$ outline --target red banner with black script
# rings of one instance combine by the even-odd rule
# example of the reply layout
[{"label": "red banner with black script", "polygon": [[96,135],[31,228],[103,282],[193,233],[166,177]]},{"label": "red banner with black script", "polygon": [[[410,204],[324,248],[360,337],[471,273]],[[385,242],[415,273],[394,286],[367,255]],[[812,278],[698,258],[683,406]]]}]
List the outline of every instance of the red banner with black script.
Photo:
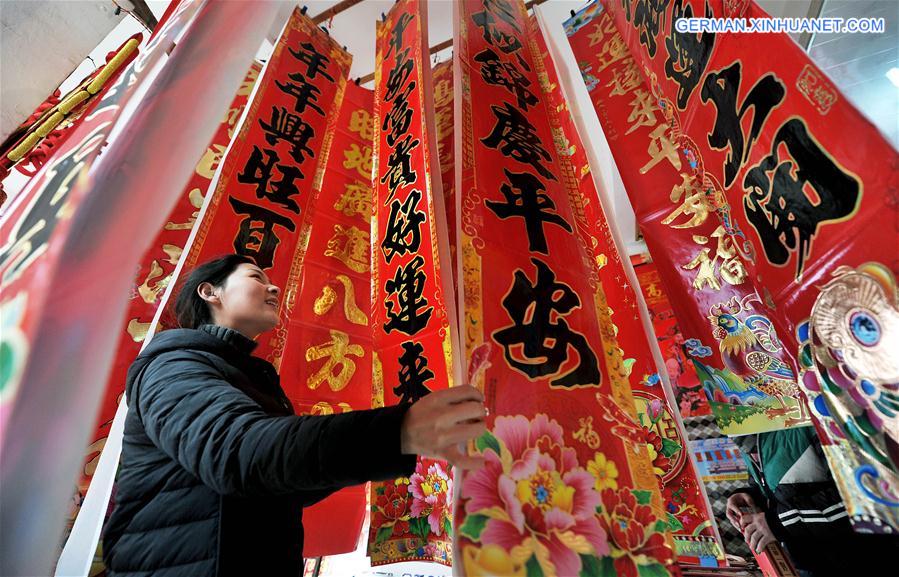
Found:
[{"label": "red banner with black script", "polygon": [[[323,182],[315,204],[309,243],[304,255],[295,307],[288,321],[286,346],[280,369],[285,391],[300,414],[320,415],[372,408],[372,346],[370,289],[371,281],[371,256],[370,229],[372,193],[371,178],[362,178],[352,165],[345,161],[356,150],[372,146],[373,128],[372,116],[373,92],[349,81],[346,86]],[[367,486],[361,485],[343,489],[304,511],[303,520],[305,527],[304,556],[308,558],[352,552],[356,548],[365,514]]]},{"label": "red banner with black script", "polygon": [[565,170],[565,185],[571,195],[579,195],[583,203],[583,219],[578,219],[577,231],[587,247],[592,249],[593,260],[598,271],[598,281],[605,292],[610,317],[617,321],[613,326],[630,385],[633,390],[637,418],[666,507],[666,522],[673,539],[679,562],[724,564],[724,552],[712,523],[712,516],[690,457],[686,435],[677,412],[675,398],[658,374],[650,343],[653,337],[645,332],[639,314],[636,295],[626,276],[625,267],[606,220],[596,186],[590,173],[585,150],[575,126],[553,62],[535,16],[530,19],[531,30],[540,54],[537,69],[542,90],[549,106],[549,116],[559,157],[566,157],[573,170]]},{"label": "red banner with black script", "polygon": [[753,1],[681,0],[671,2],[606,3],[625,42],[645,72],[654,95],[665,103],[674,119],[672,136],[678,144],[688,138],[696,143],[695,160],[730,205],[730,233],[745,239],[748,275],[764,290],[763,298],[790,354],[802,363],[804,385],[824,431],[828,455],[853,523],[861,530],[888,533],[899,531],[899,364],[892,362],[899,340],[889,329],[897,320],[896,274],[899,269],[894,240],[899,234],[899,155],[883,136],[838,90],[802,49],[783,33],[766,35],[738,32],[715,35],[676,31],[674,22],[696,15],[752,20],[768,17]]},{"label": "red banner with black script", "polygon": [[716,181],[701,171],[696,144],[684,135],[679,141],[673,136],[678,120],[671,115],[671,105],[663,106],[643,80],[638,61],[631,56],[609,13],[599,4],[592,4],[566,22],[567,34],[647,243],[686,339],[684,344],[702,382],[719,425],[725,434],[746,434],[809,424],[787,356],[748,271],[746,245],[732,225],[730,210]]},{"label": "red banner with black script", "polygon": [[284,349],[288,325],[300,287],[300,276],[316,195],[320,189],[352,58],[333,40],[297,9],[293,13],[274,49],[246,118],[225,158],[214,194],[206,209],[183,266],[190,268],[218,255],[235,252],[252,258],[267,274],[271,282],[283,289],[284,298],[280,308],[281,323],[272,338],[259,344],[256,354],[279,366]]},{"label": "red banner with black script", "polygon": [[634,401],[591,250],[575,228],[587,225],[570,158],[559,154],[554,142],[552,106],[540,86],[542,63],[523,2],[468,0],[456,4],[458,25],[454,51],[459,63],[455,97],[460,103],[461,179],[455,184],[461,210],[458,236],[462,270],[465,342],[468,380],[484,391],[490,411],[488,431],[475,445],[487,460],[484,469],[464,475],[457,517],[457,544],[463,574],[577,575],[582,574],[678,574],[666,536],[665,514],[658,486],[636,416]]},{"label": "red banner with black script", "polygon": [[[376,366],[376,384],[381,383],[384,404],[414,402],[432,391],[457,383],[455,334],[456,328],[448,245],[444,236],[445,222],[434,122],[431,73],[428,61],[427,4],[420,0],[400,0],[377,26],[377,55],[375,73],[375,189],[372,227],[373,243],[373,317],[374,343],[380,364]],[[452,536],[453,479],[447,463],[420,458],[412,477],[372,484],[372,509],[369,553],[373,565],[412,560],[429,560],[452,565]]]}]

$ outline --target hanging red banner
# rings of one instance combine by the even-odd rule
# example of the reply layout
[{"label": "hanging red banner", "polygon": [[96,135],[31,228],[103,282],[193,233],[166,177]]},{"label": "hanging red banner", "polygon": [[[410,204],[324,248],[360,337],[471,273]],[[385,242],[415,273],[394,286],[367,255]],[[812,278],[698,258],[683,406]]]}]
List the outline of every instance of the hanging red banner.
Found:
[{"label": "hanging red banner", "polygon": [[281,323],[269,341],[260,342],[255,354],[279,367],[287,334],[288,321],[292,316],[301,281],[300,275],[313,214],[314,200],[320,189],[352,57],[297,8],[293,13],[274,49],[244,123],[225,157],[214,194],[206,209],[184,264],[187,270],[217,255],[234,252],[251,257],[267,274],[272,283],[282,287],[284,296],[280,311]]},{"label": "hanging red banner", "polygon": [[[701,175],[695,145],[687,139],[680,150],[670,139],[671,125],[670,106],[661,107],[643,82],[637,61],[631,57],[609,14],[593,3],[566,23],[567,33],[647,243],[686,338],[684,346],[698,373],[719,426],[725,434],[745,434],[809,424],[788,359],[746,268],[745,244],[735,240],[727,205],[714,180]],[[671,191],[655,196],[644,191]]]},{"label": "hanging red banner", "polygon": [[[294,312],[288,321],[286,347],[280,370],[285,391],[299,414],[327,414],[372,408],[372,346],[370,286],[371,245],[369,238],[372,196],[371,177],[362,178],[351,161],[355,150],[371,148],[373,133],[372,112],[373,92],[352,83],[347,83],[321,189],[316,200],[308,248],[305,252]],[[303,522],[305,527],[304,556],[308,558],[353,552],[356,548],[365,514],[367,486],[346,487],[303,511]]]},{"label": "hanging red banner", "polygon": [[567,171],[566,186],[570,194],[579,195],[583,202],[584,219],[578,223],[577,231],[587,247],[591,247],[599,281],[605,292],[611,318],[616,321],[615,333],[634,395],[637,418],[666,507],[666,523],[674,541],[679,562],[724,565],[724,551],[713,525],[713,516],[705,498],[694,466],[690,458],[686,434],[675,410],[676,400],[670,395],[657,371],[648,339],[654,337],[645,333],[639,315],[636,296],[627,278],[620,254],[611,234],[587,160],[587,156],[571,115],[553,62],[534,15],[528,21],[540,55],[537,70],[549,109],[549,116],[559,157],[567,157],[573,170]]},{"label": "hanging red banner", "polygon": [[[454,159],[455,155],[454,126],[453,73],[453,60],[448,60],[438,64],[432,68],[435,126],[445,209],[447,226],[447,232],[450,250],[450,260],[454,287],[458,286],[456,223],[456,203],[454,191],[455,169]],[[453,290],[453,299],[457,298],[457,290]]]},{"label": "hanging red banner", "polygon": [[684,338],[678,326],[677,319],[670,303],[663,289],[659,272],[648,254],[632,256],[638,281],[651,317],[655,335],[665,360],[667,371],[681,416],[685,418],[712,414],[711,408],[705,395],[693,365],[684,352]]},{"label": "hanging red banner", "polygon": [[[452,386],[456,381],[455,319],[451,272],[446,268],[449,256],[434,123],[431,72],[428,62],[427,4],[421,0],[402,0],[396,3],[385,19],[377,24],[377,54],[375,72],[375,119],[373,253],[372,279],[374,346],[378,353],[375,382],[383,387],[380,392],[384,403],[413,402],[432,391]],[[447,463],[419,458],[415,473],[409,478],[372,484],[372,509],[369,553],[373,565],[412,560],[429,560],[452,565],[452,534],[453,480]]]},{"label": "hanging red banner", "polygon": [[853,522],[860,530],[899,533],[899,367],[888,362],[899,343],[886,327],[895,322],[897,305],[895,277],[899,267],[892,244],[882,242],[885,221],[893,223],[887,235],[899,232],[899,205],[892,194],[899,186],[899,155],[880,132],[853,107],[792,39],[783,34],[761,36],[737,32],[719,35],[676,32],[674,22],[694,15],[751,20],[768,16],[753,2],[681,0],[668,5],[636,6],[633,12],[616,3],[607,3],[616,25],[649,80],[650,87],[672,118],[671,142],[683,150],[686,142],[695,142],[694,157],[700,171],[719,184],[715,189],[730,205],[727,236],[744,239],[748,273],[764,291],[763,297],[788,351],[809,370],[802,381],[822,422],[829,459]]},{"label": "hanging red banner", "polygon": [[485,468],[464,476],[457,516],[457,546],[464,574],[578,575],[583,574],[678,574],[666,536],[665,512],[642,432],[592,251],[579,230],[589,228],[570,158],[557,153],[551,105],[540,87],[541,61],[522,1],[459,1],[454,52],[459,64],[455,97],[461,104],[461,162],[456,188],[460,210],[459,254],[462,259],[465,342],[468,380],[483,390],[490,410],[489,431],[475,444],[486,460]]},{"label": "hanging red banner", "polygon": [[143,256],[132,291],[126,324],[121,328],[119,340],[96,426],[86,453],[84,465],[74,500],[70,523],[74,522],[106,442],[110,427],[123,394],[127,370],[139,352],[156,314],[163,293],[170,282],[176,266],[196,220],[216,168],[235,131],[237,123],[246,105],[261,68],[260,64],[254,63],[237,93],[217,132],[197,164],[190,181],[184,189],[180,200],[171,212],[163,229],[159,231],[150,248]]}]

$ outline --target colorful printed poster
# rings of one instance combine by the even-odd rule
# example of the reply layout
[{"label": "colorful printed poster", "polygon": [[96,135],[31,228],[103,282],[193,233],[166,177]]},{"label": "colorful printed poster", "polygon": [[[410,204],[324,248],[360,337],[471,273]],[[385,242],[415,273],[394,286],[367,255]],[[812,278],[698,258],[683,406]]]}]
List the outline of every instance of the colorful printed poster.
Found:
[{"label": "colorful printed poster", "polygon": [[655,97],[664,102],[671,117],[669,140],[680,150],[690,141],[695,161],[733,210],[728,215],[728,236],[742,244],[747,255],[746,270],[758,287],[790,355],[801,360],[800,342],[811,344],[804,367],[816,367],[801,381],[811,397],[824,399],[814,407],[826,445],[837,448],[827,450],[851,518],[858,530],[899,534],[899,365],[892,361],[898,342],[891,329],[898,317],[895,279],[899,267],[893,243],[883,243],[884,235],[899,235],[899,207],[894,192],[899,186],[899,154],[864,116],[856,110],[786,34],[766,35],[763,43],[756,34],[699,35],[674,31],[674,21],[694,15],[751,19],[766,15],[753,1],[684,0],[671,3],[638,2],[631,8],[612,1],[606,3],[626,46],[636,59]]},{"label": "colorful printed poster", "polygon": [[523,2],[470,0],[456,3],[458,27],[453,52],[459,63],[455,94],[462,116],[456,119],[462,152],[456,185],[463,292],[462,303],[468,381],[484,391],[490,411],[487,432],[474,448],[485,456],[487,466],[462,478],[456,546],[462,573],[468,575],[678,574],[666,532],[665,512],[615,336],[603,288],[596,280],[594,257],[574,231],[584,220],[580,194],[571,194],[565,183],[574,178],[571,163],[556,151],[549,103],[539,83],[540,57]]},{"label": "colorful printed poster", "polygon": [[[427,3],[420,0],[402,0],[396,3],[384,20],[377,23],[377,51],[375,73],[375,97],[374,204],[372,226],[372,323],[377,360],[375,364],[375,381],[382,404],[412,403],[431,392],[459,383],[456,323],[448,243],[438,232],[446,230],[434,121],[431,70],[428,64]],[[369,554],[373,565],[414,560],[429,560],[452,565],[453,474],[445,462],[420,458],[412,477],[372,484],[372,506]]]},{"label": "colorful printed poster", "polygon": [[[566,31],[610,146],[666,292],[686,338],[684,342],[722,431],[730,436],[810,424],[806,409],[798,400],[799,392],[789,360],[746,267],[746,245],[731,224],[730,209],[714,180],[702,171],[693,142],[684,137],[679,148],[669,135],[678,120],[671,115],[671,106],[654,98],[643,78],[637,61],[630,54],[609,13],[593,3],[566,22]],[[653,196],[642,191],[671,191]]]},{"label": "colorful printed poster", "polygon": [[748,485],[748,472],[746,464],[742,457],[739,449],[729,437],[716,437],[690,441],[690,448],[693,452],[698,471],[704,483],[718,483],[728,481],[744,481]]},{"label": "colorful printed poster", "polygon": [[[301,282],[287,327],[287,343],[280,369],[283,388],[299,414],[329,414],[372,407],[372,347],[370,285],[371,244],[369,239],[372,193],[370,165],[366,176],[362,176],[354,163],[356,151],[371,150],[373,134],[373,92],[350,82],[346,87],[320,192],[310,212],[315,211],[307,248],[298,248],[295,258],[302,259]],[[365,515],[367,487],[363,485],[345,488],[303,511],[303,522],[305,527],[304,556],[308,558],[348,553],[356,548]]]},{"label": "colorful printed poster", "polygon": [[285,295],[280,310],[281,323],[269,340],[260,342],[255,354],[280,366],[288,329],[299,291],[304,254],[309,241],[315,198],[321,186],[352,57],[297,8],[293,13],[274,49],[246,118],[224,160],[220,177],[184,263],[187,270],[213,257],[234,252],[253,258]]},{"label": "colorful printed poster", "polygon": [[679,329],[676,316],[662,286],[660,276],[649,254],[631,257],[640,286],[652,320],[655,335],[663,355],[667,371],[681,416],[685,418],[712,414],[711,408],[691,362],[684,351],[684,338]]},{"label": "colorful printed poster", "polygon": [[565,180],[569,195],[582,198],[585,224],[595,224],[594,228],[576,227],[586,247],[593,247],[594,261],[598,270],[598,281],[605,290],[610,316],[619,315],[620,320],[613,326],[633,392],[638,421],[666,507],[666,523],[674,541],[679,562],[698,562],[697,552],[701,544],[704,548],[701,556],[706,563],[724,564],[724,552],[712,522],[713,517],[690,458],[684,430],[677,413],[673,396],[659,377],[650,346],[651,335],[645,333],[637,307],[637,297],[627,278],[619,252],[611,236],[587,162],[586,154],[570,113],[555,68],[537,24],[536,17],[531,16],[529,22],[540,56],[536,66],[543,94],[549,106],[549,114],[559,158],[566,158],[573,168],[580,166],[580,170],[565,171],[577,181]]}]

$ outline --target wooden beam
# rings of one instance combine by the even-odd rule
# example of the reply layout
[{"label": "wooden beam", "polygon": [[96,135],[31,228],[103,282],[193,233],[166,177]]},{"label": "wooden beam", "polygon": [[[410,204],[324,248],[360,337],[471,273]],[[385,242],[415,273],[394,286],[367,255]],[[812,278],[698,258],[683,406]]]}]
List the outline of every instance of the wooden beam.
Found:
[{"label": "wooden beam", "polygon": [[[433,55],[434,54],[452,46],[453,42],[452,37],[450,39],[430,47],[429,54]],[[531,0],[525,4],[525,8],[528,10],[535,6],[539,5],[545,2],[547,0]],[[374,72],[358,79],[358,84],[364,84],[374,79]]]},{"label": "wooden beam", "polygon": [[318,25],[329,20],[334,16],[362,2],[364,0],[341,0],[341,1],[312,18],[313,22]]}]

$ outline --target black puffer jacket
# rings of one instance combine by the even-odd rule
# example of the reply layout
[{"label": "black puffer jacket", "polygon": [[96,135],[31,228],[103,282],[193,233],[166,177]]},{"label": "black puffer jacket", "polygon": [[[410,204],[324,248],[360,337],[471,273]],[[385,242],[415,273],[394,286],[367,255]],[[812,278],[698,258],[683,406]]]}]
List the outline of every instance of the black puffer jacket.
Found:
[{"label": "black puffer jacket", "polygon": [[128,406],[114,510],[104,532],[104,557],[111,576],[145,576],[300,575],[303,539],[301,520],[302,509],[344,486],[412,474],[415,456],[400,455],[400,428],[407,405],[328,416],[295,416],[272,365],[250,354],[256,343],[233,330],[209,325],[198,330],[178,329],[159,333],[130,367],[126,389]]}]

